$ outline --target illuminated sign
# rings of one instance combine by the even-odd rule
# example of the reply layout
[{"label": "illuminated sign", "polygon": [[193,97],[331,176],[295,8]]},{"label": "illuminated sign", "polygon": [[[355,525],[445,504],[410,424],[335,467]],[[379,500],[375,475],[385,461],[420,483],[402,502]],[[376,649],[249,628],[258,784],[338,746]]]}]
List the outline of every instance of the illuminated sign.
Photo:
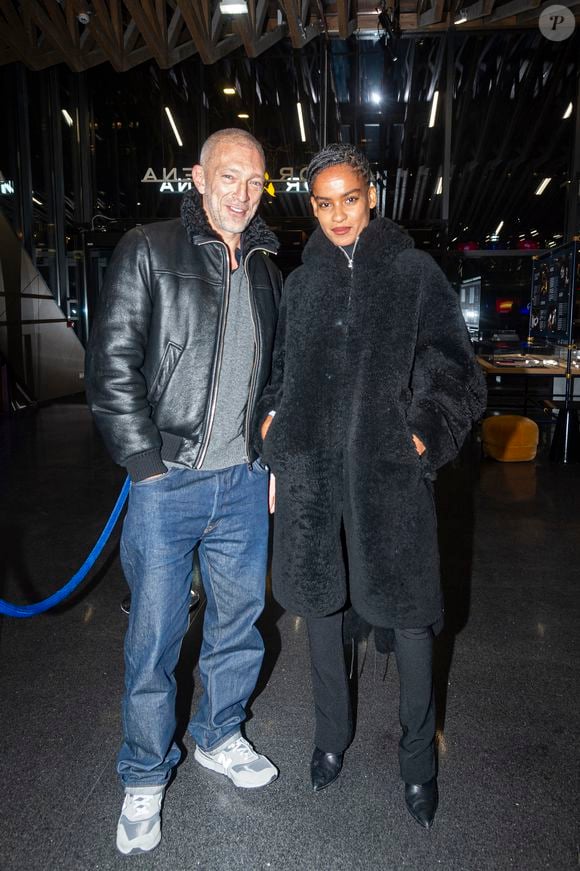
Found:
[{"label": "illuminated sign", "polygon": [[[169,193],[180,194],[184,193],[192,188],[191,173],[193,167],[182,167],[180,176],[176,167],[170,168],[163,167],[160,175],[150,166],[142,178],[140,183],[149,184],[156,184],[160,193]],[[307,166],[297,169],[291,166],[279,167],[279,178],[269,178],[269,182],[273,183],[275,193],[308,193],[308,188],[305,178]]]}]

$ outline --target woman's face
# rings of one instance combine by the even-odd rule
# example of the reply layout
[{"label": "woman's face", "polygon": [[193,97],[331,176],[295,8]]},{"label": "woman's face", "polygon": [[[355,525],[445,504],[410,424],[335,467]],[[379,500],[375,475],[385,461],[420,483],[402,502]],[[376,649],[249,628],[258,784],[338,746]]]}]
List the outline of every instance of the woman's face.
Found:
[{"label": "woman's face", "polygon": [[328,239],[337,246],[347,246],[353,244],[370,221],[370,209],[376,205],[376,189],[368,184],[364,177],[349,165],[339,164],[322,171],[315,177],[311,194],[311,203],[314,214],[318,220],[322,230]]}]

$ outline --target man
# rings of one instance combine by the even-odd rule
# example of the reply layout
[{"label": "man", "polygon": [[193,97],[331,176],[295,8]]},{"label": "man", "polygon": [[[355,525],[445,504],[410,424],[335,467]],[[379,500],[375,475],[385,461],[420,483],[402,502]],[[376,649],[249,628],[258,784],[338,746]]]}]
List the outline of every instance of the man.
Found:
[{"label": "man", "polygon": [[[263,439],[263,458],[275,475],[277,491],[272,574],[274,595],[283,606],[305,617],[310,641],[316,729],[310,776],[315,792],[328,786],[340,774],[344,752],[352,739],[352,713],[342,645],[343,608],[349,602],[360,617],[391,634],[400,678],[400,767],[407,806],[414,819],[427,828],[432,824],[438,800],[434,743],[435,727],[432,676],[432,638],[442,621],[435,511],[432,486],[435,470],[455,456],[469,429],[485,408],[484,384],[454,292],[430,255],[414,250],[411,238],[386,218],[369,219],[377,198],[366,157],[350,145],[330,145],[313,158],[307,172],[312,208],[320,224],[304,250],[303,263],[286,281],[275,347],[272,380],[255,413]],[[344,530],[348,559],[348,576],[344,564],[340,529]]]},{"label": "man", "polygon": [[261,145],[245,131],[228,128],[208,138],[192,174],[195,188],[183,199],[181,219],[133,229],[121,241],[110,264],[89,343],[86,380],[89,403],[112,458],[127,469],[132,482],[121,542],[122,563],[132,596],[125,647],[126,685],[123,707],[124,739],[117,766],[126,793],[117,831],[117,848],[124,854],[151,850],[160,842],[160,813],[165,787],[181,755],[175,742],[175,669],[188,620],[193,549],[197,546],[207,601],[199,665],[203,694],[188,729],[196,742],[195,759],[206,768],[228,776],[238,788],[262,787],[277,777],[277,768],[264,756],[257,754],[241,733],[246,704],[256,684],[263,657],[263,642],[255,624],[263,608],[268,538],[267,473],[251,447],[248,422],[268,377],[281,284],[279,273],[267,255],[277,249],[276,239],[256,213],[264,185],[265,160]]}]

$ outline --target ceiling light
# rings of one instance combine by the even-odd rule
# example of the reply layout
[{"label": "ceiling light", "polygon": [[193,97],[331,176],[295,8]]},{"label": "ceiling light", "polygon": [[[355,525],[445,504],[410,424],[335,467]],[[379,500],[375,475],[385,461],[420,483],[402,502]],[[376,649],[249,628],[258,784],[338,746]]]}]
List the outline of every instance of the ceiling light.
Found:
[{"label": "ceiling light", "polygon": [[171,112],[169,108],[165,106],[165,111],[170,123],[174,133],[177,142],[180,147],[182,147],[183,143],[176,125]]},{"label": "ceiling light", "polygon": [[236,116],[240,119],[245,120],[249,119],[249,114],[245,113],[240,113]]},{"label": "ceiling light", "polygon": [[499,235],[504,224],[504,220],[501,220],[498,226],[495,231],[495,234],[493,235],[497,236]]},{"label": "ceiling light", "polygon": [[224,14],[229,14],[233,15],[240,14],[248,14],[248,9],[247,2],[220,2],[220,11]]},{"label": "ceiling light", "polygon": [[531,235],[534,236],[538,236],[539,234],[539,233],[536,229],[532,229],[530,232]]},{"label": "ceiling light", "polygon": [[463,9],[459,11],[459,16],[454,22],[455,25],[461,24],[467,22],[467,16],[465,10],[464,11]]},{"label": "ceiling light", "polygon": [[38,199],[34,196],[32,196],[32,201],[37,204],[41,206],[44,204]]},{"label": "ceiling light", "polygon": [[573,104],[574,103],[570,102],[563,116],[562,115],[563,119],[568,119],[572,114],[573,108]]},{"label": "ceiling light", "polygon": [[535,195],[540,196],[538,195],[544,194],[543,193],[550,182],[552,178],[545,177],[538,187],[535,192]]},{"label": "ceiling light", "polygon": [[370,95],[370,101],[375,104],[379,104],[381,101],[381,95],[376,91],[372,91]]},{"label": "ceiling light", "polygon": [[236,89],[230,86],[228,86],[223,88],[223,93],[226,95],[235,95],[236,93]]},{"label": "ceiling light", "polygon": [[435,194],[438,195],[442,194],[443,188],[443,178],[439,177],[437,184],[436,191],[435,189]]},{"label": "ceiling light", "polygon": [[64,118],[68,126],[71,127],[75,124],[74,123],[73,119],[69,113],[66,109],[62,109],[61,111]]},{"label": "ceiling light", "polygon": [[301,103],[299,101],[297,104],[297,110],[300,129],[301,141],[306,143],[306,137],[304,123]]},{"label": "ceiling light", "polygon": [[434,128],[435,124],[439,94],[439,92],[435,90],[432,100],[430,117],[429,122],[429,128]]}]

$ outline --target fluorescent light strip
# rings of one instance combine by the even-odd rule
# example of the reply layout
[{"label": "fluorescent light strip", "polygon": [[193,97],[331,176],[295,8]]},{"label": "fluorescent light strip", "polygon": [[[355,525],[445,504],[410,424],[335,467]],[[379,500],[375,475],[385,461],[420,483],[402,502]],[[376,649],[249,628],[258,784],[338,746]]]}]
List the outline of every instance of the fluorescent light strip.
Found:
[{"label": "fluorescent light strip", "polygon": [[301,141],[306,143],[306,137],[304,123],[301,103],[299,101],[297,104],[297,110],[300,129]]},{"label": "fluorescent light strip", "polygon": [[442,194],[443,188],[443,181],[442,177],[439,177],[436,189],[435,194],[438,195]]},{"label": "fluorescent light strip", "polygon": [[41,206],[44,204],[38,199],[34,196],[32,196],[32,201],[37,204]]},{"label": "fluorescent light strip", "polygon": [[174,133],[177,142],[180,147],[183,147],[183,143],[176,125],[169,107],[165,107],[165,111],[170,123]]},{"label": "fluorescent light strip", "polygon": [[62,109],[61,111],[64,118],[66,122],[69,127],[73,127],[74,126],[74,122],[72,117],[66,109]]},{"label": "fluorescent light strip", "polygon": [[432,100],[430,117],[429,122],[429,128],[434,128],[435,124],[439,94],[439,92],[435,90]]},{"label": "fluorescent light strip", "polygon": [[542,195],[551,180],[551,177],[545,177],[538,187],[535,192],[536,196]]},{"label": "fluorescent light strip", "polygon": [[236,89],[232,87],[228,86],[223,88],[223,93],[226,95],[235,95],[236,93]]},{"label": "fluorescent light strip", "polygon": [[493,235],[497,236],[499,235],[504,225],[504,220],[501,220],[498,226],[495,231],[495,234]]},{"label": "fluorescent light strip", "polygon": [[220,2],[220,10],[222,14],[248,14],[248,9],[247,2]]},{"label": "fluorescent light strip", "polygon": [[570,102],[563,116],[563,120],[568,119],[572,114],[573,108],[573,104],[574,103]]},{"label": "fluorescent light strip", "polygon": [[249,119],[249,114],[245,113],[240,113],[236,116],[240,119],[245,120]]},{"label": "fluorescent light strip", "polygon": [[457,25],[467,22],[467,17],[463,12],[460,17],[454,21],[454,24]]}]

